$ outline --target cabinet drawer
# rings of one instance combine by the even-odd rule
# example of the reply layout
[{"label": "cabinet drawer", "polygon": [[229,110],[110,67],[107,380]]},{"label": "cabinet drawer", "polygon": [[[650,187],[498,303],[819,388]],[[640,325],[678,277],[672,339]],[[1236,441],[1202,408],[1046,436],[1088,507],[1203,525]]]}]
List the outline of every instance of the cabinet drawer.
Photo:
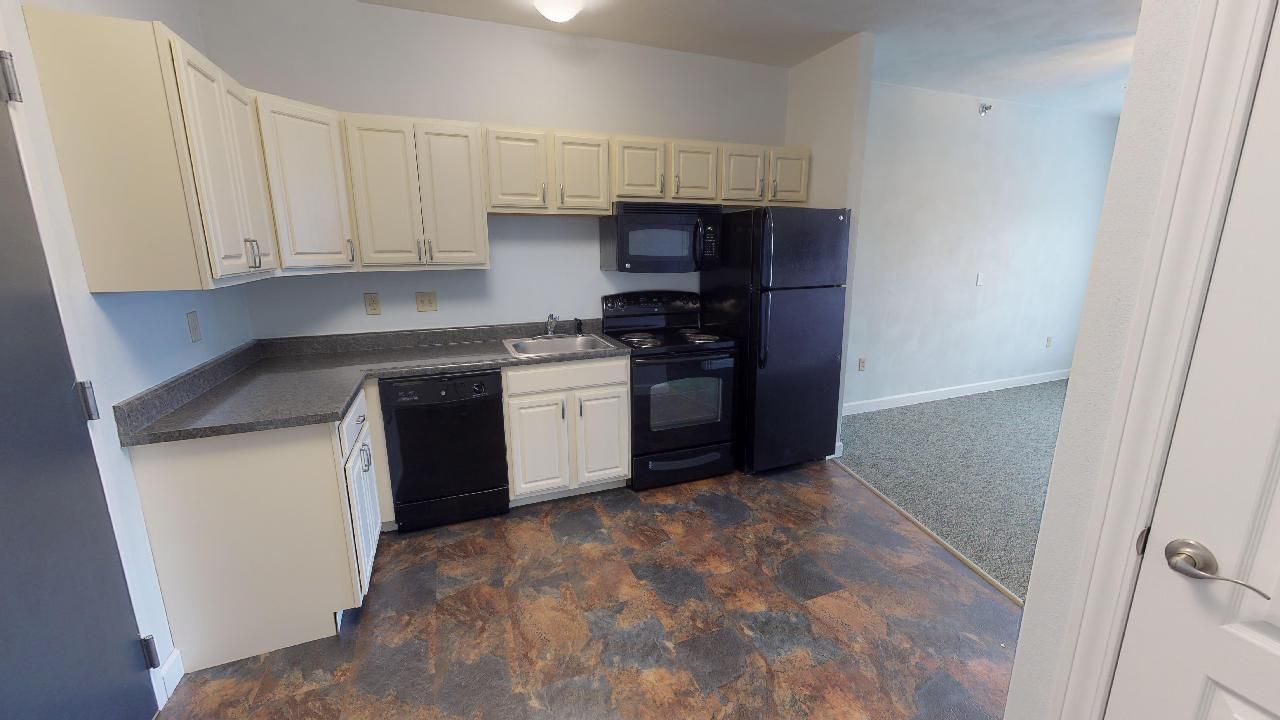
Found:
[{"label": "cabinet drawer", "polygon": [[615,359],[552,363],[530,367],[504,370],[503,388],[506,395],[511,396],[576,388],[628,383],[629,360],[625,357]]},{"label": "cabinet drawer", "polygon": [[367,402],[365,393],[361,390],[357,395],[349,409],[339,425],[339,436],[344,458],[350,454],[359,437],[362,430],[366,424],[368,416],[367,411]]}]

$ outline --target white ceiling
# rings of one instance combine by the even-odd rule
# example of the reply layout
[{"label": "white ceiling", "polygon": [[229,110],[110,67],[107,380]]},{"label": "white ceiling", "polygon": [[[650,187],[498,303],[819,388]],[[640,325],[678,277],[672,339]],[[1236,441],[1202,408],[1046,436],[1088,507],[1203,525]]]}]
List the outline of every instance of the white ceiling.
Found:
[{"label": "white ceiling", "polygon": [[529,0],[361,0],[370,3],[530,27],[780,66],[794,66],[854,33],[865,31],[876,33],[876,80],[1008,100],[1113,113],[1119,110],[1137,22],[1139,0],[585,0],[585,9],[569,23],[554,24],[539,16]]}]

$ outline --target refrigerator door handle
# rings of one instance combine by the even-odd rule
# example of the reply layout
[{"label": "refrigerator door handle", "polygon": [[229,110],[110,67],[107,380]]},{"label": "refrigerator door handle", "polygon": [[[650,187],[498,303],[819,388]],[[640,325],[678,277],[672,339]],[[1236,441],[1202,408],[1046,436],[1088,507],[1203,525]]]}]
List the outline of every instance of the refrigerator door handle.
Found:
[{"label": "refrigerator door handle", "polygon": [[771,318],[772,302],[772,297],[771,293],[765,292],[761,294],[762,313],[759,340],[760,346],[758,356],[758,368],[765,369],[768,362],[769,334]]},{"label": "refrigerator door handle", "polygon": [[763,287],[772,287],[774,272],[773,266],[774,260],[774,224],[771,209],[766,207],[763,211],[764,220],[763,227],[765,233],[763,259],[762,257],[763,272],[768,276],[763,278]]}]

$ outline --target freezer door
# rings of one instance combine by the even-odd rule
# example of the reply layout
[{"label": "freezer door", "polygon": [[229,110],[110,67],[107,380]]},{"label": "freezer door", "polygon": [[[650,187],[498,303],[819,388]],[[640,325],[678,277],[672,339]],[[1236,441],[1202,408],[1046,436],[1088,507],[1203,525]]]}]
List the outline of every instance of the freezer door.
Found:
[{"label": "freezer door", "polygon": [[743,464],[748,472],[758,472],[826,457],[834,451],[840,402],[839,389],[843,329],[844,287],[766,291],[759,294],[752,371]]},{"label": "freezer door", "polygon": [[850,239],[851,215],[850,210],[777,207],[769,207],[760,211],[760,285],[763,289],[819,287],[845,284]]}]

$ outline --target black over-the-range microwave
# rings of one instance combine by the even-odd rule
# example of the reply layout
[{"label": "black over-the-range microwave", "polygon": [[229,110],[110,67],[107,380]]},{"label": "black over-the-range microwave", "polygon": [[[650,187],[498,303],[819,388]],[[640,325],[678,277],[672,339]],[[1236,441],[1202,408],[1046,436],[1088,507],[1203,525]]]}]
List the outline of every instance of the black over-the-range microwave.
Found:
[{"label": "black over-the-range microwave", "polygon": [[718,267],[721,247],[720,239],[722,211],[719,205],[628,202],[615,203],[614,215],[600,218],[600,246],[601,266],[603,270],[638,273],[685,273]]}]

